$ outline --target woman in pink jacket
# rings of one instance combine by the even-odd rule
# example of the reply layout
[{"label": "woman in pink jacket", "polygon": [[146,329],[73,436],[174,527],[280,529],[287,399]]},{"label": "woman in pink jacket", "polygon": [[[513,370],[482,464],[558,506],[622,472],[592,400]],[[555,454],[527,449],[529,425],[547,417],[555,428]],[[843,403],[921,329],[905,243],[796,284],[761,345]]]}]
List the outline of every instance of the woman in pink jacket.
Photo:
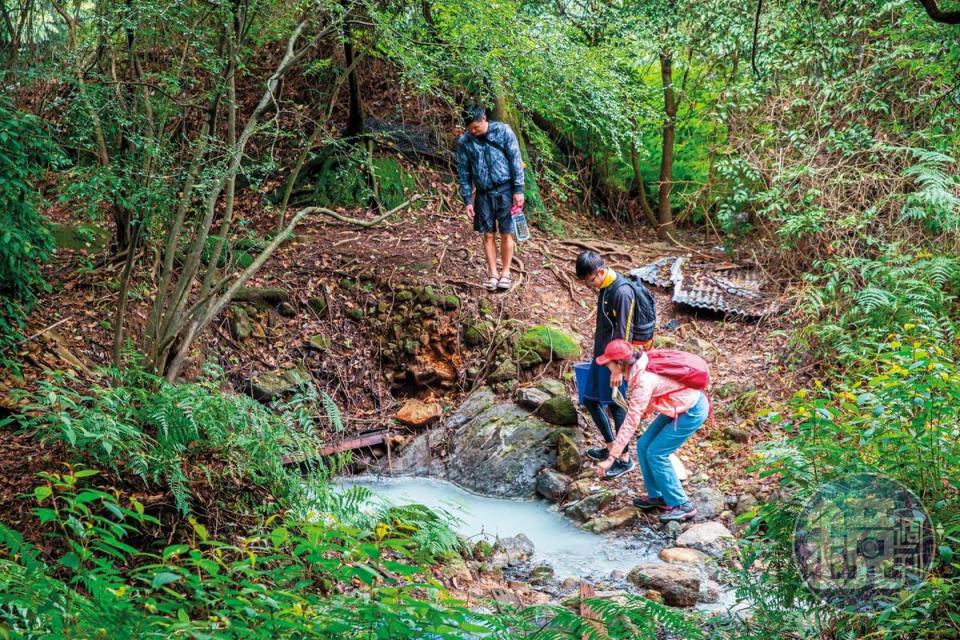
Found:
[{"label": "woman in pink jacket", "polygon": [[685,386],[676,380],[647,370],[647,355],[622,339],[609,342],[603,354],[595,359],[598,364],[607,366],[611,371],[611,385],[619,385],[622,377],[626,377],[628,385],[627,398],[628,410],[627,415],[610,449],[610,454],[606,461],[599,463],[597,473],[602,478],[613,461],[618,459],[628,444],[644,416],[652,412],[659,413],[637,441],[637,453],[647,495],[634,499],[633,504],[643,510],[658,508],[664,510],[659,517],[661,521],[688,520],[697,514],[696,508],[689,502],[668,458],[706,421],[709,414],[709,402],[703,391]]}]

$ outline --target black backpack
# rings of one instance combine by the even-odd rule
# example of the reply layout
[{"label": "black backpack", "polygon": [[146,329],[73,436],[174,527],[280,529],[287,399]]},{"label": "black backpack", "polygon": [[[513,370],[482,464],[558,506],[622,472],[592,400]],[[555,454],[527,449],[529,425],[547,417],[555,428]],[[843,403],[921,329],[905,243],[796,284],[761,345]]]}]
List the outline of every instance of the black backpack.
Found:
[{"label": "black backpack", "polygon": [[656,325],[656,310],[654,298],[642,282],[635,275],[622,275],[625,282],[619,286],[631,286],[634,293],[634,305],[633,310],[634,316],[632,320],[633,327],[631,341],[636,342],[645,342],[652,339]]}]

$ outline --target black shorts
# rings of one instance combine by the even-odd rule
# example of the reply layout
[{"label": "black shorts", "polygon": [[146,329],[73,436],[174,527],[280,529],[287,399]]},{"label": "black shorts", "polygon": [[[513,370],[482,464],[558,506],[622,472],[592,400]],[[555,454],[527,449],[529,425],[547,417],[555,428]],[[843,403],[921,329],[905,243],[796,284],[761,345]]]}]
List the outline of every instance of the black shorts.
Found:
[{"label": "black shorts", "polygon": [[511,209],[512,205],[512,191],[509,185],[498,190],[486,191],[477,191],[474,203],[474,230],[483,233],[489,233],[498,232],[502,234],[508,234],[514,231]]}]

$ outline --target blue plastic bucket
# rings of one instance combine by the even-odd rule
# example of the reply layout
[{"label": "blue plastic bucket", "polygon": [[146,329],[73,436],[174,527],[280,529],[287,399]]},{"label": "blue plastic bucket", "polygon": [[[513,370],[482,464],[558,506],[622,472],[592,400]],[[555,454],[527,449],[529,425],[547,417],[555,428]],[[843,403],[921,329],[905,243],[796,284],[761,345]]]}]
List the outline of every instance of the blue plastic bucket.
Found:
[{"label": "blue plastic bucket", "polygon": [[578,393],[578,401],[580,405],[583,405],[585,400],[585,393],[588,386],[589,377],[589,373],[591,362],[586,362],[584,363],[578,363],[573,365],[575,377],[575,381]]},{"label": "blue plastic bucket", "polygon": [[[573,366],[578,394],[578,401],[581,406],[588,400],[597,402],[604,406],[613,402],[610,384],[610,370],[604,366],[597,366],[598,371],[591,382],[591,362],[587,362],[574,364]],[[625,378],[620,388],[622,393],[626,396],[627,384]]]}]

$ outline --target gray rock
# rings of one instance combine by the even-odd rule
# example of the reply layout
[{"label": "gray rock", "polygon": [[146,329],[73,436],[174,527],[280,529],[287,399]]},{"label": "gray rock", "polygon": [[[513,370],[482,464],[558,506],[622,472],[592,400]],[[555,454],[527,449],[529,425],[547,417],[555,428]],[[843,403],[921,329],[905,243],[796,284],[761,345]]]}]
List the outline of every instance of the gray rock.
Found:
[{"label": "gray rock", "polygon": [[299,366],[292,369],[280,370],[262,373],[249,380],[249,386],[252,396],[259,401],[268,402],[276,398],[293,392],[310,384],[311,380],[309,373],[305,368]]},{"label": "gray rock", "polygon": [[730,439],[738,443],[748,443],[751,435],[749,431],[739,427],[729,426],[724,429],[725,435]]},{"label": "gray rock", "polygon": [[585,522],[597,515],[598,511],[615,499],[616,495],[612,492],[604,489],[599,492],[589,495],[582,499],[568,506],[564,511],[567,516],[579,522]]},{"label": "gray rock", "polygon": [[651,589],[661,594],[666,604],[679,607],[691,607],[697,604],[700,592],[701,577],[698,572],[682,565],[645,563],[635,567],[628,573],[627,578],[630,582],[642,589]]},{"label": "gray rock", "polygon": [[557,443],[557,457],[556,468],[562,473],[570,475],[576,475],[581,470],[582,464],[582,457],[580,453],[580,448],[577,442],[567,434],[563,433],[558,436]]},{"label": "gray rock", "polygon": [[502,497],[531,497],[535,495],[537,473],[545,467],[553,467],[556,460],[556,440],[564,431],[548,424],[512,403],[499,403],[492,390],[484,388],[471,395],[461,407],[446,422],[456,430],[450,435],[450,453],[448,457],[448,479],[470,490],[481,494]]},{"label": "gray rock", "polygon": [[669,521],[665,523],[662,529],[662,533],[666,536],[672,538],[676,537],[679,534],[682,527],[678,521]]},{"label": "gray rock", "polygon": [[536,586],[540,586],[550,584],[556,582],[555,577],[555,570],[549,565],[542,565],[534,568],[531,572],[529,578],[529,584]]},{"label": "gray rock", "polygon": [[709,487],[700,487],[693,491],[690,499],[696,507],[698,512],[696,518],[698,520],[708,520],[717,517],[725,508],[725,499],[723,494],[715,488]]},{"label": "gray rock", "polygon": [[594,533],[601,533],[631,524],[636,521],[638,514],[638,510],[632,506],[627,506],[614,511],[606,515],[595,517],[583,525],[583,528]]},{"label": "gray rock", "polygon": [[754,509],[758,506],[758,500],[753,494],[748,493],[741,495],[736,504],[734,512],[738,516],[748,512]]},{"label": "gray rock", "polygon": [[378,472],[386,474],[399,475],[428,476],[441,476],[443,472],[443,466],[441,462],[433,459],[431,452],[431,435],[435,440],[441,437],[428,431],[418,436],[397,454],[394,450],[389,465],[386,460],[381,460]]},{"label": "gray rock", "polygon": [[515,565],[531,558],[534,552],[534,546],[527,536],[521,533],[514,537],[502,538],[498,540],[493,547],[491,562],[494,567],[499,568],[506,566]]},{"label": "gray rock", "polygon": [[253,324],[246,309],[241,306],[236,306],[231,308],[230,314],[229,325],[230,333],[235,340],[242,340],[247,338],[253,333]]},{"label": "gray rock", "polygon": [[563,397],[569,395],[565,384],[559,380],[551,378],[547,378],[538,383],[537,388],[552,397]]},{"label": "gray rock", "polygon": [[517,404],[531,411],[535,411],[552,397],[549,394],[539,389],[535,388],[526,387],[518,389],[515,396]]},{"label": "gray rock", "polygon": [[734,543],[734,537],[724,525],[715,521],[695,524],[678,536],[676,540],[676,546],[687,547],[701,551],[712,557],[721,557],[726,549]]},{"label": "gray rock", "polygon": [[511,360],[506,360],[497,367],[488,377],[488,381],[493,383],[516,379],[518,375],[518,370],[516,364]]},{"label": "gray rock", "polygon": [[712,580],[705,580],[701,583],[698,598],[698,602],[706,604],[713,604],[719,602],[720,598],[720,585],[716,582]]},{"label": "gray rock", "polygon": [[537,474],[536,483],[536,492],[551,502],[559,502],[563,500],[567,493],[570,482],[570,478],[550,468],[544,468]]}]

